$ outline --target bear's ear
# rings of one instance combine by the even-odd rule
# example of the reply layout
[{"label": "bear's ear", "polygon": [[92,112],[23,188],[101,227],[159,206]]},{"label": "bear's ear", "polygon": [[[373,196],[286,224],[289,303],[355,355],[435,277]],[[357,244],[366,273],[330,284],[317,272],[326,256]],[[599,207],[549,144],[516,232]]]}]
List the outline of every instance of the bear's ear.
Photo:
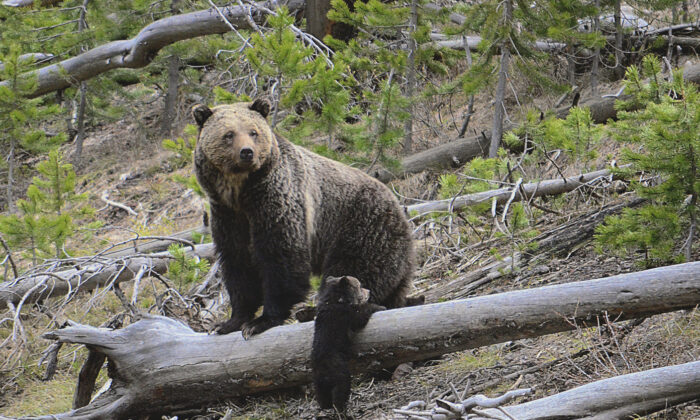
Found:
[{"label": "bear's ear", "polygon": [[249,109],[250,109],[259,113],[264,117],[266,118],[269,114],[271,106],[268,100],[266,99],[257,99],[250,105]]},{"label": "bear's ear", "polygon": [[205,105],[201,104],[195,104],[191,109],[192,115],[201,129],[209,117],[214,113],[210,108]]}]

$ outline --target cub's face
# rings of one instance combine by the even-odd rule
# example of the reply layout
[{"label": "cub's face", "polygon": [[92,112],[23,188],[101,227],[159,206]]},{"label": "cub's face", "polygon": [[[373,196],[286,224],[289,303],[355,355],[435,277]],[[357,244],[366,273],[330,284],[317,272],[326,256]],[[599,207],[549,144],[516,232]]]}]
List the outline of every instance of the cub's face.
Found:
[{"label": "cub's face", "polygon": [[269,104],[265,101],[259,100],[252,103],[242,103],[218,106],[211,109],[203,105],[195,105],[191,110],[200,128],[200,133],[196,153],[203,154],[210,163],[222,174],[237,174],[250,173],[260,169],[277,147],[275,137],[265,118],[269,111]]},{"label": "cub's face", "polygon": [[350,276],[344,276],[342,277],[328,277],[323,281],[319,290],[317,300],[319,305],[326,304],[352,304],[357,305],[368,302],[369,296],[369,290],[362,288],[358,279]]}]

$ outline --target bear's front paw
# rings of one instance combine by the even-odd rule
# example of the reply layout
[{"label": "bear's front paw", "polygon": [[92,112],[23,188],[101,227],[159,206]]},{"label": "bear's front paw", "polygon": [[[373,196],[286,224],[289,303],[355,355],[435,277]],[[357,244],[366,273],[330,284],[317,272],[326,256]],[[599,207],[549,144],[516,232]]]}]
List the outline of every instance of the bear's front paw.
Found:
[{"label": "bear's front paw", "polygon": [[222,322],[216,324],[211,331],[216,334],[223,335],[233,332],[241,330],[241,326],[245,322],[237,319],[229,319],[229,320]]},{"label": "bear's front paw", "polygon": [[244,339],[248,339],[254,335],[261,333],[275,326],[280,325],[284,322],[282,321],[268,318],[263,315],[248,322],[244,323],[241,329],[242,333]]}]

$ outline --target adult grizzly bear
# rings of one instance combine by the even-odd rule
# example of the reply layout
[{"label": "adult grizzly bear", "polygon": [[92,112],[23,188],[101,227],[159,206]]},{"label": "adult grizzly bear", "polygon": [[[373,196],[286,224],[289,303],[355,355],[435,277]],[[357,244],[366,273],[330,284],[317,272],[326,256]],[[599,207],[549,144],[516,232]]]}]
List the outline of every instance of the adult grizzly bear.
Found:
[{"label": "adult grizzly bear", "polygon": [[[386,186],[362,172],[298,147],[274,133],[266,121],[270,106],[267,101],[257,100],[252,103],[239,103],[211,108],[196,104],[191,111],[201,130],[194,155],[196,178],[209,197],[212,235],[221,264],[223,277],[232,305],[231,319],[216,326],[220,334],[241,330],[245,339],[282,323],[289,315],[293,305],[306,299],[311,273],[327,276],[354,276],[370,291],[370,302],[392,308],[405,306],[414,268],[411,232],[402,210],[392,193]],[[262,316],[252,319],[262,303]]]}]

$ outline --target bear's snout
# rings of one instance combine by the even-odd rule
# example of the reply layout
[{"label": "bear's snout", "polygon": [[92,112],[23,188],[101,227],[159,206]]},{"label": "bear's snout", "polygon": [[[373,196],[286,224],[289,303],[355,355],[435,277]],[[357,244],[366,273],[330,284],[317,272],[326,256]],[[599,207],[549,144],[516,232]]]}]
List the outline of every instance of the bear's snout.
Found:
[{"label": "bear's snout", "polygon": [[252,148],[248,147],[243,147],[240,152],[240,159],[244,162],[250,162],[252,161],[254,156],[254,152]]}]

